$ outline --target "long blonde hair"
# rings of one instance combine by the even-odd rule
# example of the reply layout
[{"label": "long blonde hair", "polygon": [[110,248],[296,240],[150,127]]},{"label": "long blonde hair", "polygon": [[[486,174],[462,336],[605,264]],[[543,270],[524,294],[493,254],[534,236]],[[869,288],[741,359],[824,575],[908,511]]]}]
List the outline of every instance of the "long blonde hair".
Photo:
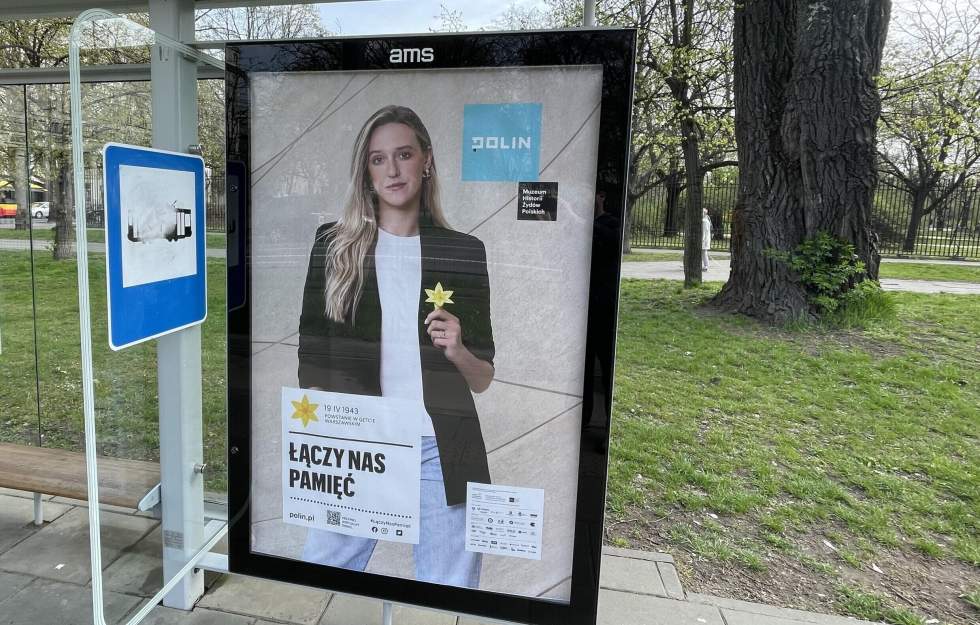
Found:
[{"label": "long blonde hair", "polygon": [[373,191],[368,173],[368,150],[372,133],[376,128],[389,123],[402,123],[413,130],[423,152],[430,156],[429,176],[422,179],[420,220],[445,228],[449,228],[440,204],[438,178],[430,135],[418,115],[410,108],[389,104],[371,115],[360,130],[354,145],[350,170],[351,181],[346,194],[343,217],[323,235],[332,239],[326,250],[325,275],[325,316],[336,322],[354,321],[364,282],[364,261],[377,236],[377,197]]}]

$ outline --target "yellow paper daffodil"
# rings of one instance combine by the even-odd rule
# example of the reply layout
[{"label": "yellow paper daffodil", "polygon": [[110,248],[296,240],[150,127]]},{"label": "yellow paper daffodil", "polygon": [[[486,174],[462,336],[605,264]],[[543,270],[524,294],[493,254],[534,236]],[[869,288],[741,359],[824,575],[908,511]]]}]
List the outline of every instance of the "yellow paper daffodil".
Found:
[{"label": "yellow paper daffodil", "polygon": [[309,401],[308,397],[304,394],[300,402],[290,400],[295,410],[291,418],[301,420],[304,428],[311,422],[318,421],[315,411],[319,404],[314,404]]},{"label": "yellow paper daffodil", "polygon": [[452,290],[444,290],[440,282],[437,282],[435,289],[425,289],[427,296],[428,296],[424,303],[433,303],[435,309],[442,308],[445,304],[454,303],[450,296],[454,295]]}]

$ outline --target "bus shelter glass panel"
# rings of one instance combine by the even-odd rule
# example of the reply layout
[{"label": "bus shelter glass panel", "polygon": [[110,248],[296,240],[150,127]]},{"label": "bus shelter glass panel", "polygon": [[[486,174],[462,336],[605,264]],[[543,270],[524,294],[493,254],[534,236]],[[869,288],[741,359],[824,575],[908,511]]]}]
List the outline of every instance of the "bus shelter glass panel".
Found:
[{"label": "bus shelter glass panel", "polygon": [[[34,250],[38,340],[38,381],[41,433],[50,447],[80,452],[84,450],[84,431],[82,415],[80,334],[79,336],[74,185],[71,160],[69,85],[65,84],[28,86],[28,126],[35,168],[48,193],[47,215],[42,224],[46,246]],[[92,312],[100,456],[157,462],[157,436],[155,354],[151,344],[118,355],[111,353],[106,344],[105,265],[102,195],[102,175],[99,150],[107,137],[139,144],[149,140],[149,84],[145,82],[91,83],[82,86],[83,108],[91,117],[84,136],[86,155],[84,178]]]},{"label": "bus shelter glass panel", "polygon": [[[0,141],[4,148],[0,153],[0,444],[37,446],[41,444],[38,416],[38,405],[34,309],[34,271],[30,252],[32,243],[44,247],[44,232],[33,232],[30,216],[30,164],[24,122],[25,92],[22,86],[0,86]],[[8,501],[0,507],[19,505],[24,502]],[[17,494],[31,496],[26,492]]]},{"label": "bus shelter glass panel", "polygon": [[[202,329],[204,429],[196,443],[205,449],[205,462],[195,471],[210,496],[206,515],[181,521],[200,530],[181,534],[162,531],[159,400],[172,389],[158,387],[158,344],[154,339],[116,352],[108,346],[107,243],[126,232],[106,232],[103,146],[108,142],[151,147],[152,137],[150,82],[83,82],[74,101],[68,84],[34,85],[0,94],[21,103],[19,137],[33,176],[45,193],[34,204],[42,214],[26,227],[36,241],[33,251],[18,227],[18,216],[1,219],[0,252],[0,327],[2,333],[0,441],[43,446],[53,452],[73,454],[41,460],[38,472],[73,466],[76,474],[66,477],[67,489],[43,502],[51,522],[4,554],[4,569],[31,575],[43,569],[48,580],[74,585],[78,592],[58,606],[33,605],[29,593],[22,596],[23,610],[43,610],[36,622],[140,622],[161,599],[172,606],[180,587],[170,590],[223,533],[224,450],[225,428],[224,257],[220,252],[221,228],[215,226],[216,253],[207,259],[210,316]],[[78,30],[83,78],[89,66],[126,63],[147,64],[153,55],[195,54],[141,26],[103,11]],[[98,508],[86,483],[86,458],[93,451],[98,467]],[[209,175],[221,186],[223,152],[208,164]],[[98,561],[94,567],[90,555],[90,525],[98,525]],[[85,400],[86,379],[91,381],[93,404]],[[80,146],[72,128],[81,122]],[[3,115],[3,133],[14,114]],[[88,311],[88,324],[80,324],[81,311]],[[23,524],[32,520],[28,505]],[[154,313],[132,310],[133,315]]]}]

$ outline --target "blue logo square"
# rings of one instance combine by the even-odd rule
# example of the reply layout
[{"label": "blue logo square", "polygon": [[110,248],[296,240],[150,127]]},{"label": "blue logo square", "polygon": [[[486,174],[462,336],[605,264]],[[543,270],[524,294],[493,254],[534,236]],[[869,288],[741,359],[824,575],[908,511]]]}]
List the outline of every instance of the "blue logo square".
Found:
[{"label": "blue logo square", "polygon": [[472,104],[464,106],[462,157],[462,181],[537,181],[539,172],[542,104],[538,103],[510,103],[506,104]]}]

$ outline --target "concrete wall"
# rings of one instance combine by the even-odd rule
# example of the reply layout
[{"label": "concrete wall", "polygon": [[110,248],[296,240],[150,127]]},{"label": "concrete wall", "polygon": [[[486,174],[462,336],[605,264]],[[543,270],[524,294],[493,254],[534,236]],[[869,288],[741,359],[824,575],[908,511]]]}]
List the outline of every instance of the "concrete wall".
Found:
[{"label": "concrete wall", "polygon": [[[253,452],[253,549],[287,557],[299,557],[306,530],[281,523],[279,392],[282,385],[296,386],[296,348],[301,292],[316,225],[339,217],[346,188],[354,138],[367,116],[388,103],[409,106],[419,114],[432,135],[445,212],[453,228],[479,236],[487,248],[491,289],[491,310],[496,348],[494,384],[476,399],[494,483],[546,489],[543,559],[539,562],[498,556],[485,557],[481,587],[492,591],[568,599],[581,415],[581,399],[601,80],[599,67],[459,71],[447,70],[256,75],[252,87],[252,194]],[[541,102],[543,107],[540,181],[559,181],[558,221],[517,221],[516,182],[462,182],[460,176],[464,103]],[[371,572],[412,577],[411,546],[381,543],[368,567]]]}]

